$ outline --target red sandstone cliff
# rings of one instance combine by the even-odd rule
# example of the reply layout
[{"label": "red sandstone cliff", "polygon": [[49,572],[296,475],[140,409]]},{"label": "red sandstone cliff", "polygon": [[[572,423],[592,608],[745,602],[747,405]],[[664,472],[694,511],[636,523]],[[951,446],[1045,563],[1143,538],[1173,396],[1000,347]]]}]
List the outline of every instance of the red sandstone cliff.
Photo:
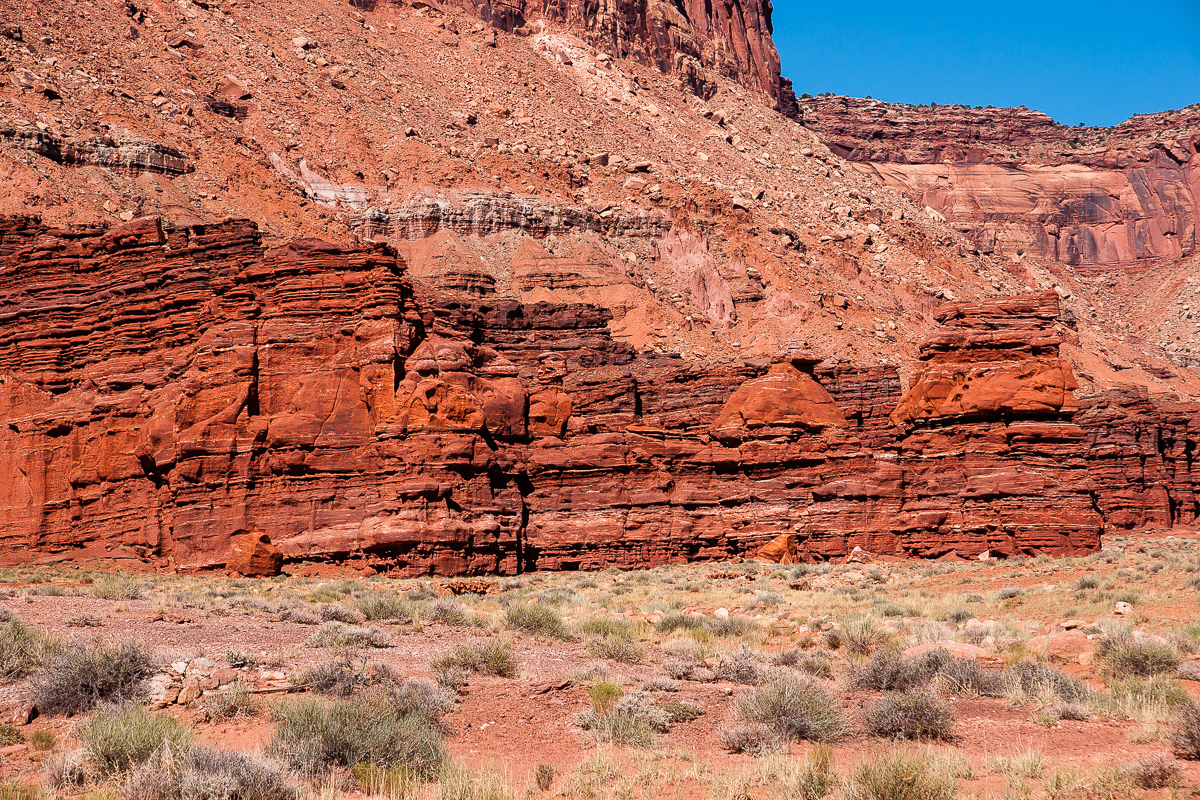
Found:
[{"label": "red sandstone cliff", "polygon": [[0,35],[0,214],[38,216],[51,227],[104,226],[150,215],[193,226],[251,218],[272,247],[300,238],[319,238],[347,248],[382,239],[405,256],[413,282],[519,303],[596,304],[611,313],[610,333],[640,353],[673,354],[705,368],[735,359],[769,358],[800,332],[816,351],[863,364],[912,363],[937,324],[929,314],[945,298],[972,301],[1060,288],[1066,315],[1079,323],[1064,343],[1085,392],[1131,382],[1189,397],[1200,397],[1200,330],[1188,317],[1196,293],[1186,264],[1098,279],[1054,262],[981,253],[971,230],[957,231],[829,151],[812,132],[775,110],[787,97],[770,41],[770,5],[756,0],[702,6],[696,3],[503,3],[312,0],[290,3],[84,5],[45,0]]},{"label": "red sandstone cliff", "polygon": [[[406,573],[450,574],[641,565],[750,552],[781,533],[793,534],[804,559],[840,557],[856,546],[891,554],[1074,553],[1096,549],[1102,527],[1191,522],[1196,506],[1191,466],[1196,408],[1113,395],[1076,409],[1070,367],[1058,359],[1057,300],[1052,296],[946,306],[906,394],[894,369],[825,363],[794,347],[776,359],[702,368],[671,357],[639,353],[611,339],[605,309],[481,299],[411,287],[404,262],[383,245],[350,251],[312,239],[266,250],[252,224],[170,228],[150,217],[107,231],[51,231],[27,220],[7,220],[0,236],[0,410],[0,547],[10,560],[39,555],[103,555],[119,545],[176,567],[261,569],[308,560],[362,563]],[[1173,444],[1146,453],[1138,443],[1164,430]],[[1143,467],[1139,483],[1125,483],[1130,458]],[[1145,434],[1126,435],[1131,418]]]},{"label": "red sandstone cliff", "polygon": [[737,0],[715,4],[706,0],[528,0],[450,0],[485,20],[508,32],[543,19],[569,28],[612,57],[632,58],[676,76],[695,93],[708,100],[719,90],[713,73],[732,80],[768,99],[776,109],[792,117],[797,112],[790,79],[781,77],[779,56],[772,39],[771,0]]},{"label": "red sandstone cliff", "polygon": [[848,97],[819,97],[800,100],[801,119],[838,153],[868,173],[942,214],[982,252],[1004,254],[1032,252],[1073,265],[1097,266],[1175,258],[1196,253],[1200,205],[1200,108],[1138,116],[1109,129],[1061,126],[1042,113],[1023,109],[974,109],[958,106],[916,107]]},{"label": "red sandstone cliff", "polygon": [[[1196,408],[1183,398],[1200,397],[1200,330],[1190,308],[1200,294],[1191,264],[1159,257],[1185,238],[1193,201],[1175,167],[1194,162],[1188,115],[1134,119],[1105,145],[1034,115],[915,114],[899,138],[887,114],[862,148],[851,135],[831,150],[787,115],[790,95],[771,45],[769,3],[414,2],[76,4],[46,0],[0,31],[0,358],[0,551],[9,559],[132,552],[167,565],[267,572],[308,560],[367,563],[408,573],[456,573],[643,564],[745,553],[784,531],[804,558],[835,557],[854,547],[910,555],[1090,551],[1103,529],[1192,524],[1196,513],[1191,470]],[[948,170],[925,195],[883,170]],[[1133,258],[1138,270],[1086,259]]]}]

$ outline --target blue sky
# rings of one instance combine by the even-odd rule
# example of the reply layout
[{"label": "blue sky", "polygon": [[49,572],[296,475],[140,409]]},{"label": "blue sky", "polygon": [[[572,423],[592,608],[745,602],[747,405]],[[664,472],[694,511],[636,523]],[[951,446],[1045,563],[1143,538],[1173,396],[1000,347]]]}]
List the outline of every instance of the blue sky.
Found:
[{"label": "blue sky", "polygon": [[796,94],[824,92],[881,99],[894,102],[1010,106],[1024,105],[1047,113],[1063,124],[1113,125],[1134,114],[1159,111],[1200,102],[1200,0],[1146,0],[1133,4],[1107,0],[988,3],[969,1],[821,3],[774,0],[774,39],[780,52],[784,75],[794,79]]}]

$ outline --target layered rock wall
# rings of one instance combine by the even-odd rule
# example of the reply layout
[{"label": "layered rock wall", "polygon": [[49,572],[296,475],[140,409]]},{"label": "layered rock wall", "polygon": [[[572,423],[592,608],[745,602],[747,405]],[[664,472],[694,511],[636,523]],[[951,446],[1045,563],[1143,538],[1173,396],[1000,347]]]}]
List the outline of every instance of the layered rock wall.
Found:
[{"label": "layered rock wall", "polygon": [[919,556],[1085,552],[1096,549],[1104,525],[1127,528],[1193,522],[1197,508],[1191,471],[1197,409],[1126,394],[1075,401],[1070,368],[1059,359],[1054,296],[944,307],[942,332],[922,349],[923,363],[905,392],[894,368],[821,362],[798,346],[774,359],[707,367],[668,356],[639,353],[609,336],[610,311],[587,305],[525,304],[411,285],[404,262],[382,244],[355,251],[308,239],[267,251],[249,222],[172,229],[148,217],[111,230],[54,231],[27,219],[5,219],[0,232],[0,547],[6,558],[106,556],[121,548],[164,565],[262,572],[306,561],[350,562],[410,574],[461,574],[634,566],[750,553],[781,534],[792,535],[802,559],[836,558],[859,546],[872,552]]},{"label": "layered rock wall", "polygon": [[718,90],[712,73],[720,74],[771,100],[777,109],[793,117],[797,113],[790,79],[781,77],[779,56],[772,39],[772,6],[770,0],[735,0],[716,4],[702,0],[507,0],[454,0],[455,4],[508,31],[541,18],[571,27],[596,47],[614,57],[632,58],[677,76],[698,95],[709,98]]},{"label": "layered rock wall", "polygon": [[0,141],[49,159],[63,166],[94,166],[135,174],[149,172],[173,176],[191,173],[195,168],[181,151],[159,143],[139,141],[116,141],[112,138],[100,136],[76,139],[52,135],[35,127],[20,127],[12,125],[0,125]]},{"label": "layered rock wall", "polygon": [[1135,117],[1111,129],[1061,126],[1043,114],[1025,109],[973,109],[959,106],[913,107],[857,98],[827,97],[800,100],[801,118],[837,153],[920,204],[938,210],[982,252],[1012,255],[1029,251],[1073,265],[1099,266],[1169,259],[1196,253],[1200,209],[1200,109]]},{"label": "layered rock wall", "polygon": [[1059,307],[1057,294],[1038,297],[1009,298],[976,304],[947,304],[935,314],[943,328],[920,348],[922,365],[889,419],[908,434],[900,438],[901,463],[905,469],[907,521],[917,531],[936,524],[952,540],[970,550],[1077,552],[1095,547],[1103,520],[1093,507],[1093,489],[1088,469],[1087,433],[1073,420],[1079,405],[1073,393],[1077,386],[1070,366],[1059,357],[1060,336],[1056,330]]}]

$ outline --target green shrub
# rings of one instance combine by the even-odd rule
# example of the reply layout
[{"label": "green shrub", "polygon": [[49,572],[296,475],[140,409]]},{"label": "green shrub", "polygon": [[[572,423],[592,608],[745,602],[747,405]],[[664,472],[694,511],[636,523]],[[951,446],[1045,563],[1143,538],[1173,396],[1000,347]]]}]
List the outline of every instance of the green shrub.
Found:
[{"label": "green shrub", "polygon": [[802,800],[821,800],[830,795],[839,783],[837,774],[833,767],[833,750],[829,745],[821,744],[814,748],[797,774],[787,785],[785,796]]},{"label": "green shrub", "polygon": [[438,595],[437,592],[427,585],[410,591],[406,594],[406,598],[411,601],[418,602],[437,599]]},{"label": "green shrub", "polygon": [[384,692],[372,692],[349,699],[328,701],[312,698],[279,705],[274,711],[280,721],[268,749],[303,774],[310,776],[321,774],[334,767],[351,767],[363,762],[377,767],[404,766],[423,777],[433,776],[446,756],[440,733],[419,714],[400,712]]},{"label": "green shrub", "polygon": [[553,608],[538,604],[524,604],[520,605],[511,605],[506,609],[505,620],[507,627],[547,637],[562,639],[567,637],[567,632],[561,615]]},{"label": "green shrub", "polygon": [[717,637],[735,637],[744,636],[756,628],[755,623],[747,618],[731,616],[727,618],[714,617],[705,621],[704,628]]},{"label": "green shrub", "polygon": [[787,674],[773,676],[762,685],[743,694],[737,699],[738,714],[746,723],[759,723],[771,726],[782,739],[826,741],[838,738],[845,730],[845,724],[837,696],[812,678]]},{"label": "green shrub", "polygon": [[143,694],[146,680],[154,673],[157,663],[149,650],[133,640],[126,640],[114,646],[107,645],[100,641],[87,642],[76,640],[68,643],[57,653],[46,661],[33,680],[34,703],[40,712],[48,714],[73,714],[85,712],[102,702],[119,703],[140,698]]},{"label": "green shrub", "polygon": [[439,598],[425,605],[421,610],[421,617],[426,620],[440,623],[450,626],[466,626],[472,622],[472,618],[458,601],[448,598]]},{"label": "green shrub", "polygon": [[576,720],[580,727],[590,731],[600,741],[635,747],[650,747],[653,743],[653,733],[665,733],[669,728],[670,719],[668,713],[656,706],[644,692],[632,692],[620,696],[607,712],[598,712],[593,709],[577,715]]},{"label": "green shrub", "polygon": [[595,638],[590,641],[588,647],[589,651],[593,656],[627,664],[636,664],[642,661],[644,653],[643,648],[636,642],[631,639],[620,636],[612,635],[601,638]]},{"label": "green shrub", "polygon": [[1173,709],[1189,702],[1190,696],[1181,683],[1168,675],[1157,675],[1150,678],[1131,677],[1118,679],[1110,679],[1109,688],[1110,697],[1120,711],[1135,717],[1148,711],[1153,714],[1162,709]]},{"label": "green shrub", "polygon": [[52,730],[44,729],[39,729],[34,732],[30,738],[30,742],[34,750],[40,752],[44,752],[53,749],[57,742],[56,737]]},{"label": "green shrub", "polygon": [[4,723],[0,725],[0,746],[8,746],[25,742],[24,734],[16,727],[8,723]]},{"label": "green shrub", "polygon": [[566,587],[552,587],[541,593],[540,600],[543,603],[553,605],[561,605],[567,603],[572,603],[577,600],[577,596],[574,590]]},{"label": "green shrub", "polygon": [[899,752],[888,756],[864,759],[856,769],[846,793],[848,800],[953,800],[957,793],[957,782],[953,774],[938,765],[930,754]]},{"label": "green shrub", "polygon": [[306,640],[305,645],[314,648],[332,648],[349,649],[363,647],[381,648],[390,646],[390,636],[376,628],[371,628],[349,625],[336,621],[327,621],[315,633]]},{"label": "green shrub", "polygon": [[284,766],[272,760],[240,752],[196,746],[179,753],[158,750],[132,774],[121,790],[124,800],[297,800],[299,793]]},{"label": "green shrub", "polygon": [[95,580],[92,584],[91,591],[92,596],[99,599],[112,600],[137,600],[143,597],[143,585],[130,576],[122,574],[105,574]]},{"label": "green shrub", "polygon": [[103,774],[116,775],[125,773],[144,763],[159,747],[165,745],[174,753],[183,753],[190,745],[193,731],[169,716],[152,714],[140,705],[128,703],[124,705],[107,705],[97,710],[79,728],[78,736],[89,761]]},{"label": "green shrub", "polygon": [[886,640],[886,636],[868,620],[856,620],[846,625],[844,633],[844,645],[849,653],[861,655],[867,655]]},{"label": "green shrub", "polygon": [[692,721],[704,715],[703,709],[690,703],[673,701],[661,704],[660,708],[668,715],[668,721],[672,724],[688,722]]},{"label": "green shrub", "polygon": [[1172,721],[1172,742],[1176,753],[1179,757],[1191,760],[1200,760],[1200,703],[1190,702],[1176,709]]},{"label": "green shrub", "polygon": [[14,778],[0,784],[0,800],[43,800],[46,796],[41,787],[31,784],[25,784]]},{"label": "green shrub", "polygon": [[439,664],[435,661],[431,666],[435,680],[439,686],[456,693],[461,692],[468,682],[470,671],[456,664],[451,663]]},{"label": "green shrub", "polygon": [[380,796],[391,798],[407,798],[413,795],[420,785],[420,781],[411,770],[402,765],[383,767],[361,762],[350,767],[350,773],[359,789],[369,797]]},{"label": "green shrub", "polygon": [[451,713],[457,708],[458,698],[455,694],[426,679],[410,678],[398,683],[386,690],[386,697],[395,711],[402,715],[414,715],[423,719],[432,726],[441,726],[443,716]]},{"label": "green shrub", "polygon": [[637,626],[631,622],[605,616],[590,618],[579,623],[578,629],[581,634],[602,637],[615,636],[630,639],[634,638],[638,632]]},{"label": "green shrub", "polygon": [[589,687],[588,694],[595,712],[601,714],[608,713],[614,704],[621,696],[623,692],[619,686],[610,682],[600,682]]},{"label": "green shrub", "polygon": [[410,602],[390,593],[384,592],[372,592],[354,598],[354,607],[369,621],[397,620],[407,622],[412,620],[417,616],[415,606]]},{"label": "green shrub", "polygon": [[476,774],[459,765],[447,762],[443,766],[438,778],[438,800],[517,800],[517,794],[513,788],[505,779],[503,775],[487,767]]},{"label": "green shrub", "polygon": [[35,670],[60,647],[60,642],[36,630],[20,619],[13,617],[8,619],[0,630],[0,679],[9,680],[21,677]]},{"label": "green shrub", "polygon": [[888,693],[867,708],[863,716],[863,724],[870,733],[877,736],[910,739],[932,739],[953,740],[954,714],[950,706],[931,691],[921,690],[905,693]]},{"label": "green shrub", "polygon": [[1183,660],[1183,654],[1169,644],[1147,640],[1136,640],[1128,630],[1121,630],[1099,640],[1095,648],[1096,662],[1104,674],[1112,676],[1150,676],[1173,672]]},{"label": "green shrub", "polygon": [[1017,690],[1030,697],[1051,697],[1061,703],[1077,703],[1089,700],[1091,693],[1082,682],[1054,668],[1040,663],[1020,662],[1004,672],[1003,677],[1010,690]]},{"label": "green shrub", "polygon": [[752,723],[744,725],[725,726],[721,728],[719,735],[724,748],[733,753],[746,753],[755,757],[763,755],[768,752],[779,749],[783,746],[784,740],[777,729],[773,726],[761,723]]},{"label": "green shrub", "polygon": [[778,666],[791,667],[814,677],[829,678],[833,676],[833,661],[829,654],[822,651],[810,652],[798,649],[791,649],[776,654],[772,659],[772,663]]},{"label": "green shrub", "polygon": [[556,771],[554,766],[546,763],[542,763],[537,766],[535,775],[536,777],[536,784],[541,792],[548,792],[552,786]]},{"label": "green shrub", "polygon": [[663,617],[656,625],[656,631],[665,634],[671,633],[681,630],[694,630],[703,628],[705,620],[702,616],[690,614],[671,614]]},{"label": "green shrub", "polygon": [[450,652],[439,657],[432,662],[431,667],[435,673],[450,669],[457,668],[468,672],[510,678],[515,678],[519,672],[518,663],[510,645],[499,640],[491,639],[474,643],[457,646]]},{"label": "green shrub", "polygon": [[261,705],[256,696],[248,690],[244,684],[238,682],[220,691],[205,696],[205,709],[213,719],[228,719],[253,716],[261,710]]}]

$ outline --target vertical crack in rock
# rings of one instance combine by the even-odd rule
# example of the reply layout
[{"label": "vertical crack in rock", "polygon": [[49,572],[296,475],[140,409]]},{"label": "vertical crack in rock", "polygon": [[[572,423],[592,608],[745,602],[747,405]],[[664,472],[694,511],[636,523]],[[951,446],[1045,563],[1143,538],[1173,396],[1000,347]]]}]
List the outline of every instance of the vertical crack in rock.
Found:
[{"label": "vertical crack in rock", "polygon": [[923,556],[1091,552],[1105,530],[1195,524],[1199,505],[1192,470],[1200,407],[1129,388],[1078,397],[1072,368],[1062,358],[1056,294],[944,305],[905,391],[895,367],[823,361],[797,344],[767,359],[701,368],[671,356],[636,351],[609,335],[610,311],[586,304],[529,303],[411,286],[404,261],[383,244],[349,250],[310,238],[267,251],[250,222],[173,229],[150,217],[110,229],[68,233],[0,219],[0,241],[21,243],[0,259],[0,410],[0,543],[12,559],[32,552],[100,556],[120,546],[167,566],[265,574],[305,560],[368,565],[397,574],[472,574],[639,566],[752,553],[783,534],[798,559],[842,558],[857,545],[872,552]]}]

